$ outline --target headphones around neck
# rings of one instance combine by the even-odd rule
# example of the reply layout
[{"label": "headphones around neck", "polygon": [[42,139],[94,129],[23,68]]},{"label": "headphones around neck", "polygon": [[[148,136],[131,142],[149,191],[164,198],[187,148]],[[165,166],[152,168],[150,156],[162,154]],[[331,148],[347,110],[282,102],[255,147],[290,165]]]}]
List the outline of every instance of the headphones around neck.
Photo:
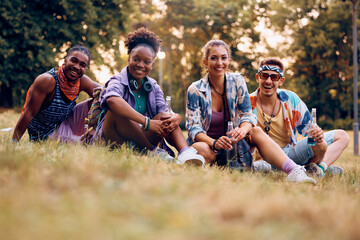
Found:
[{"label": "headphones around neck", "polygon": [[[152,91],[153,87],[151,83],[147,80],[149,79],[145,77],[145,80],[141,87],[142,87],[143,90],[148,93]],[[134,79],[130,79],[129,81],[129,85],[131,89],[132,90],[134,91],[139,89],[139,87],[137,81]]]}]

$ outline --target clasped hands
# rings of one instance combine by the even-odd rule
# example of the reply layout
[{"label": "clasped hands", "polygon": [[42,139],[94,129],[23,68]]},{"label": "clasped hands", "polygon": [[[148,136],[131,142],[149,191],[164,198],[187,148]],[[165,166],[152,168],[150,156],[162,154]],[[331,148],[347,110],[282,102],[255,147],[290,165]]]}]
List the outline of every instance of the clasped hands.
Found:
[{"label": "clasped hands", "polygon": [[170,134],[178,127],[181,122],[181,116],[178,114],[172,114],[172,115],[164,120],[159,120],[151,119],[150,124],[150,131],[152,131],[164,137],[168,136]]}]

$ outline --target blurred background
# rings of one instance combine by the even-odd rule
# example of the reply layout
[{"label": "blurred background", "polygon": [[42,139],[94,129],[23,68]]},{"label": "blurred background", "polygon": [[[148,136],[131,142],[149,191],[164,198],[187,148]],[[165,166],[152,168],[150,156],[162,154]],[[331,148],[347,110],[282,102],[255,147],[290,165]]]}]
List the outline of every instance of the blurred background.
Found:
[{"label": "blurred background", "polygon": [[202,48],[210,39],[222,39],[231,46],[232,56],[231,71],[240,72],[246,79],[249,92],[256,90],[255,73],[261,60],[266,57],[275,56],[282,59],[286,67],[284,88],[295,91],[305,102],[309,108],[317,107],[319,125],[325,129],[335,128],[352,129],[354,114],[354,88],[353,31],[352,10],[357,1],[331,0],[164,0],[32,0],[1,0],[0,5],[0,107],[9,108],[20,108],[24,102],[26,91],[38,75],[62,63],[67,50],[73,45],[81,43],[91,50],[92,57],[90,67],[86,74],[95,80],[103,84],[114,74],[118,73],[127,63],[127,53],[123,43],[127,33],[144,25],[161,37],[162,41],[161,51],[150,75],[158,81],[166,95],[172,95],[172,107],[174,111],[184,115],[186,100],[186,92],[189,85],[202,77]]}]

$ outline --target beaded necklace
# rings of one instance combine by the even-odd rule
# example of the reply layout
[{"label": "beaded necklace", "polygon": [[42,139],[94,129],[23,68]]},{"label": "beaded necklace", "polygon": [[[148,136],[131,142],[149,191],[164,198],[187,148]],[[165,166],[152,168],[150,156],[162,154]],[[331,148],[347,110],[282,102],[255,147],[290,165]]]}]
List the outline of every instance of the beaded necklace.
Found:
[{"label": "beaded necklace", "polygon": [[276,108],[277,102],[277,100],[275,103],[273,108],[272,113],[269,120],[267,121],[265,117],[265,115],[262,104],[260,98],[259,99],[260,105],[261,107],[264,120],[264,126],[265,124],[264,132],[265,130],[266,134],[269,134],[271,121],[274,116],[275,116],[274,113]]}]

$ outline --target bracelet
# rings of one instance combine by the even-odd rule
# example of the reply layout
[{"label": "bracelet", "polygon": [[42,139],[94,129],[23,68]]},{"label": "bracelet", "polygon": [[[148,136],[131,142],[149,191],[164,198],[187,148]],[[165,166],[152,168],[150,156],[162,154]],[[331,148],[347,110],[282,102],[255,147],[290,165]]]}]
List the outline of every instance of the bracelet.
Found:
[{"label": "bracelet", "polygon": [[146,130],[148,126],[148,117],[145,116],[145,121],[142,127],[143,130]]},{"label": "bracelet", "polygon": [[147,118],[148,122],[146,130],[147,132],[150,128],[150,118]]},{"label": "bracelet", "polygon": [[216,140],[214,140],[212,147],[212,149],[214,153],[218,153],[218,151],[215,147],[215,145],[218,140],[217,138]]}]

